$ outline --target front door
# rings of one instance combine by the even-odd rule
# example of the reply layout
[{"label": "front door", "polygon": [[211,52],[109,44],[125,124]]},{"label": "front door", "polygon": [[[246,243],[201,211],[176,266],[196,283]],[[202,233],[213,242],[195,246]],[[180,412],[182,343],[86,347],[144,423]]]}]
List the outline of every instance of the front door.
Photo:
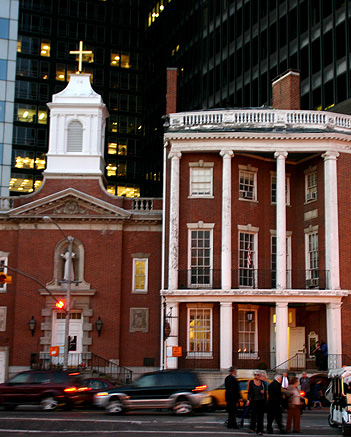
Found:
[{"label": "front door", "polygon": [[[82,313],[78,312],[71,312],[70,316],[69,331],[69,351],[68,364],[71,366],[76,366],[80,364],[81,360],[80,354],[82,353],[82,344],[83,328]],[[52,357],[52,364],[62,364],[63,360],[64,350],[65,328],[65,314],[60,312],[53,312],[52,346],[59,346],[59,357]]]},{"label": "front door", "polygon": [[289,358],[290,356],[289,365],[289,369],[305,369],[306,365],[305,344],[305,327],[289,327],[290,334],[289,343]]}]

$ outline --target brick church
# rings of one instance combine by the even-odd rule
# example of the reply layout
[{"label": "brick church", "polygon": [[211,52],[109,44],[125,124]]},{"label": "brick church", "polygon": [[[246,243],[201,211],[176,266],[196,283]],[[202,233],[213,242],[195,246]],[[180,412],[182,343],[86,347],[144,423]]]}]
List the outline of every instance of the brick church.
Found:
[{"label": "brick church", "polygon": [[[92,90],[88,74],[72,75],[67,88],[54,96],[49,106],[51,114],[49,153],[42,187],[33,194],[13,199],[10,209],[3,201],[0,219],[0,260],[4,271],[14,279],[0,289],[0,380],[22,369],[48,364],[60,366],[67,333],[70,337],[68,364],[89,367],[96,359],[140,373],[157,368],[193,368],[221,372],[233,364],[242,369],[316,369],[313,351],[316,342],[324,340],[328,346],[328,367],[346,365],[351,354],[349,323],[351,273],[347,248],[351,240],[349,172],[351,167],[351,117],[335,113],[299,110],[299,75],[291,70],[273,83],[273,108],[233,109],[177,113],[175,97],[176,70],[169,70],[168,114],[164,136],[165,186],[163,199],[122,198],[110,195],[105,189],[103,152],[105,124],[108,113],[101,97]],[[56,301],[65,298],[70,297],[68,332],[65,311],[56,308]],[[56,347],[59,356],[50,355]]]}]

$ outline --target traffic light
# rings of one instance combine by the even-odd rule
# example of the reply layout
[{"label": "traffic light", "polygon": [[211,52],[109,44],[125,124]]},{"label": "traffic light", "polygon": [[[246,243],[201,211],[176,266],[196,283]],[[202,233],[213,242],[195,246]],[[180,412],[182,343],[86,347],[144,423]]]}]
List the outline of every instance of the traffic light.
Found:
[{"label": "traffic light", "polygon": [[66,304],[65,300],[58,300],[56,303],[56,308],[60,309],[64,309],[65,307],[65,302]]},{"label": "traffic light", "polygon": [[0,283],[3,284],[12,283],[12,276],[10,276],[2,272],[0,272]]}]

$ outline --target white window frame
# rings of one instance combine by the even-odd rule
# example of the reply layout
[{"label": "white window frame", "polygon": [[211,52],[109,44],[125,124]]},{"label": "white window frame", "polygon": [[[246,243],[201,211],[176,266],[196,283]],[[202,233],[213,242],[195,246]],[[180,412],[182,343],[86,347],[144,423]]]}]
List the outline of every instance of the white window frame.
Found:
[{"label": "white window frame", "polygon": [[[2,266],[7,265],[8,265],[8,257],[9,253],[7,253],[0,251],[0,272],[2,272],[6,274],[8,274],[8,269],[5,267]],[[1,284],[0,282],[0,293],[4,293],[7,292],[7,284]]]},{"label": "white window frame", "polygon": [[[205,359],[209,359],[213,358],[213,304],[195,304],[188,304],[187,307],[187,358]],[[205,312],[205,311],[209,313],[209,330],[199,331],[200,332],[209,332],[209,339],[203,339],[202,343],[203,345],[207,344],[209,350],[198,350],[200,351],[191,350],[191,345],[190,347],[192,341],[191,337],[190,320],[191,312]],[[196,343],[195,338],[192,342]],[[201,339],[199,341],[201,344]]]},{"label": "white window frame", "polygon": [[318,183],[317,179],[318,175],[317,172],[317,168],[316,166],[314,167],[309,167],[309,169],[305,170],[305,203],[309,202],[316,201],[318,197]]},{"label": "white window frame", "polygon": [[[259,228],[248,225],[246,226],[238,225],[238,276],[239,288],[257,288],[258,280],[258,266],[258,236]],[[252,237],[250,246],[251,252],[251,265],[248,269],[246,262],[248,254],[248,248],[244,247],[242,250],[240,243],[241,242],[240,235],[245,234],[254,236]],[[252,279],[250,285],[242,285],[241,279],[241,272],[243,269],[250,270],[253,272],[249,279]],[[242,260],[241,258],[241,251],[244,250],[246,255]]]},{"label": "white window frame", "polygon": [[[258,309],[250,307],[245,307],[242,305],[240,305],[238,311],[238,334],[239,338],[238,343],[238,359],[258,359]],[[240,338],[240,334],[251,333],[254,332],[254,351],[252,352],[248,351],[244,351],[244,346],[241,342]],[[247,322],[246,317],[247,312],[253,312],[253,318],[252,322]],[[243,329],[245,330],[241,330],[241,324],[243,324],[247,327],[255,327],[254,331]]]},{"label": "white window frame", "polygon": [[[189,198],[213,198],[213,171],[214,163],[200,161],[196,163],[189,163],[190,170],[189,185]],[[203,188],[203,193],[198,187],[202,184]],[[201,182],[201,175],[198,174],[199,172],[203,172],[202,178],[203,180]]]},{"label": "white window frame", "polygon": [[[188,288],[211,288],[213,281],[213,232],[214,224],[208,223],[199,222],[192,224],[187,224],[188,232]],[[192,232],[194,231],[198,232],[205,231],[203,232],[209,231],[209,248],[210,253],[208,259],[209,257],[209,266],[205,265],[201,266],[192,265],[192,250],[201,249],[192,247]],[[209,283],[193,283],[192,278],[192,269],[199,268],[209,269]]]},{"label": "white window frame", "polygon": [[[271,172],[271,204],[276,204],[276,172]],[[285,191],[285,198],[286,206],[290,206],[290,175],[288,174],[285,179],[286,180]]]},{"label": "white window frame", "polygon": [[[132,288],[132,292],[136,294],[146,294],[148,291],[148,258],[144,257],[137,257],[133,258],[133,267]],[[143,262],[145,263],[144,270],[145,268],[144,281],[144,288],[136,288],[137,286],[137,263],[139,262]]]},{"label": "white window frame", "polygon": [[[320,280],[319,273],[319,243],[318,226],[311,226],[305,230],[305,260],[306,282],[306,288],[312,288],[319,287]],[[312,237],[316,237],[317,247],[312,250],[310,245]],[[316,258],[312,259],[312,253],[317,254]]]},{"label": "white window frame", "polygon": [[[250,164],[246,166],[240,165],[239,166],[239,200],[252,201],[257,201],[257,178],[258,168],[254,167],[253,168]],[[247,176],[250,180],[252,177],[252,184],[241,184],[242,177],[244,177]],[[252,191],[248,189],[245,189],[245,187],[252,187]]]},{"label": "white window frame", "polygon": [[[292,232],[287,230],[286,235],[286,287],[287,289],[291,289],[292,285],[292,274],[291,270],[292,266],[291,260],[292,260],[291,250],[292,246],[291,241]],[[276,238],[276,230],[271,230],[271,271],[273,271],[273,256],[277,257],[277,254],[273,252],[273,238]],[[276,264],[276,258],[275,260],[275,266]]]}]

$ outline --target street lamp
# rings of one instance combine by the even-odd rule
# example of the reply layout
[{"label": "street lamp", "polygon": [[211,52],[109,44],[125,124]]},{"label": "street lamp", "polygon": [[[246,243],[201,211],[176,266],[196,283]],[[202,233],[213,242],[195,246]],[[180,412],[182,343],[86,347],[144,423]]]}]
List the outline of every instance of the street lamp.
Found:
[{"label": "street lamp", "polygon": [[71,287],[72,279],[71,280],[72,259],[73,245],[74,237],[70,236],[67,236],[57,222],[53,220],[50,216],[44,216],[43,219],[44,221],[53,223],[61,232],[68,243],[68,257],[67,262],[68,272],[67,279],[61,282],[66,282],[67,286],[66,299],[66,304],[65,315],[66,313],[64,335],[65,335],[64,342],[64,351],[63,370],[67,370],[68,366],[69,343],[68,339],[69,335],[70,308]]}]

